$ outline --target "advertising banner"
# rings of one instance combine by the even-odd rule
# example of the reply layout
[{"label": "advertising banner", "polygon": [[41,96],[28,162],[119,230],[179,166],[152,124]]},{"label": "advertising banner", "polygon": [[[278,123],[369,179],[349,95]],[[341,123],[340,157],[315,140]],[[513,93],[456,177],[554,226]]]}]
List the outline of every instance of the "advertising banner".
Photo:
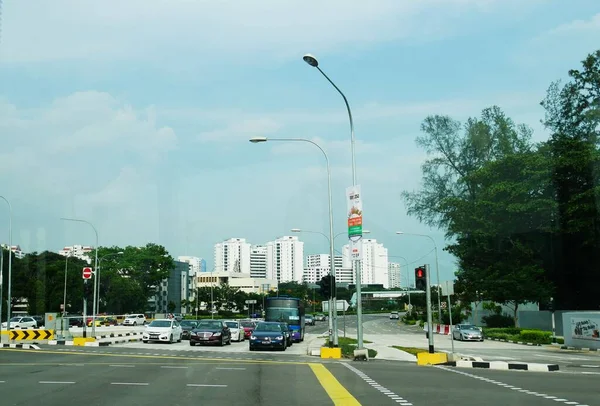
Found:
[{"label": "advertising banner", "polygon": [[571,330],[572,338],[577,339],[588,340],[592,340],[600,342],[600,318],[583,318],[571,317]]},{"label": "advertising banner", "polygon": [[361,189],[360,185],[348,187],[346,190],[347,200],[348,232],[348,238],[352,241],[357,241],[361,239],[363,234],[362,204]]}]

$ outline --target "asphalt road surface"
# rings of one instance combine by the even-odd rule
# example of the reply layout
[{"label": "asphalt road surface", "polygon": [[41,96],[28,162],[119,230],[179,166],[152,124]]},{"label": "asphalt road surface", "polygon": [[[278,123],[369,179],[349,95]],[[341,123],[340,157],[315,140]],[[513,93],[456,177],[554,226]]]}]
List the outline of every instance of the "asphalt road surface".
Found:
[{"label": "asphalt road surface", "polygon": [[433,405],[549,405],[565,404],[579,406],[598,404],[598,376],[512,371],[491,371],[442,367],[419,367],[413,363],[372,360],[368,362],[334,361],[321,362],[318,358],[298,357],[297,361],[291,359],[266,361],[255,359],[231,359],[172,351],[167,355],[135,355],[129,349],[80,347],[69,351],[0,349],[0,397],[2,406],[39,404],[58,406],[83,401],[87,406],[172,405],[182,406],[243,404],[248,405],[375,405]]}]

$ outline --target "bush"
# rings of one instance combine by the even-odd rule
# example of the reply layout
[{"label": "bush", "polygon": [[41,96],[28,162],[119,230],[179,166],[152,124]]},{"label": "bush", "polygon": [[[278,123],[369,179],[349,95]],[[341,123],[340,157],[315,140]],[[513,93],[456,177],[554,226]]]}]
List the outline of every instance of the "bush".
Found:
[{"label": "bush", "polygon": [[515,323],[514,319],[510,316],[505,314],[491,314],[493,315],[484,316],[482,319],[486,326],[492,328],[501,328],[514,327]]},{"label": "bush", "polygon": [[557,343],[562,345],[563,343],[564,345],[564,338],[556,338],[556,341]]},{"label": "bush", "polygon": [[491,334],[500,334],[515,335],[519,335],[522,330],[522,328],[513,327],[503,328],[485,328],[484,326],[483,330],[484,334],[488,335]]},{"label": "bush", "polygon": [[539,344],[550,344],[552,339],[552,333],[547,331],[537,330],[522,330],[519,336],[521,341],[530,343]]}]

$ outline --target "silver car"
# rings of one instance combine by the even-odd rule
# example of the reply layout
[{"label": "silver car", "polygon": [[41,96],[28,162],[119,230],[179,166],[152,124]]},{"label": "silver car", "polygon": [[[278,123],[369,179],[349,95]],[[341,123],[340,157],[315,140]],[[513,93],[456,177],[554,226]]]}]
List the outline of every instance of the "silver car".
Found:
[{"label": "silver car", "polygon": [[455,326],[452,334],[455,340],[466,341],[484,341],[483,334],[480,328],[470,324],[459,324]]}]

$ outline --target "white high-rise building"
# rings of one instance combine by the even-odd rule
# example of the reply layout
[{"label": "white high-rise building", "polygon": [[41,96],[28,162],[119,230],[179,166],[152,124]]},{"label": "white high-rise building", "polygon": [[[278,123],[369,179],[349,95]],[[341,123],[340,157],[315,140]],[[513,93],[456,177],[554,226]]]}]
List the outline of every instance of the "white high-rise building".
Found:
[{"label": "white high-rise building", "polygon": [[72,246],[67,246],[58,252],[59,255],[72,257],[87,261],[88,264],[91,264],[91,258],[94,254],[93,255],[94,248],[90,246],[74,245]]},{"label": "white high-rise building", "polygon": [[201,258],[193,256],[180,256],[176,259],[181,262],[185,262],[189,264],[190,266],[190,276],[194,277],[195,276],[199,273],[203,271],[202,268],[204,260]]},{"label": "white high-rise building", "polygon": [[[362,284],[380,284],[385,288],[389,288],[388,267],[388,250],[381,243],[377,243],[376,239],[366,239],[362,238],[362,260],[360,260],[362,280]],[[343,246],[343,268],[352,268],[349,245]]]},{"label": "white high-rise building", "polygon": [[303,279],[304,245],[296,236],[283,236],[274,241],[266,243],[267,251],[267,279],[276,280],[280,283],[294,281],[301,283]]},{"label": "white high-rise building", "polygon": [[263,245],[255,245],[251,247],[250,254],[250,274],[252,278],[266,278],[267,272],[267,247]]},{"label": "white high-rise building", "polygon": [[250,274],[250,250],[251,244],[247,242],[244,238],[232,238],[214,245],[214,267],[217,272],[235,272],[239,273]]},{"label": "white high-rise building", "polygon": [[389,288],[401,288],[401,267],[399,263],[391,262],[388,265]]},{"label": "white high-rise building", "polygon": [[[314,254],[306,256],[306,264],[303,276],[303,282],[310,283],[316,283],[320,281],[322,277],[330,273],[330,254]],[[336,272],[336,279],[337,283],[352,283],[351,274],[346,271],[348,270],[343,270],[343,263],[341,254],[334,257],[334,261]]]}]

